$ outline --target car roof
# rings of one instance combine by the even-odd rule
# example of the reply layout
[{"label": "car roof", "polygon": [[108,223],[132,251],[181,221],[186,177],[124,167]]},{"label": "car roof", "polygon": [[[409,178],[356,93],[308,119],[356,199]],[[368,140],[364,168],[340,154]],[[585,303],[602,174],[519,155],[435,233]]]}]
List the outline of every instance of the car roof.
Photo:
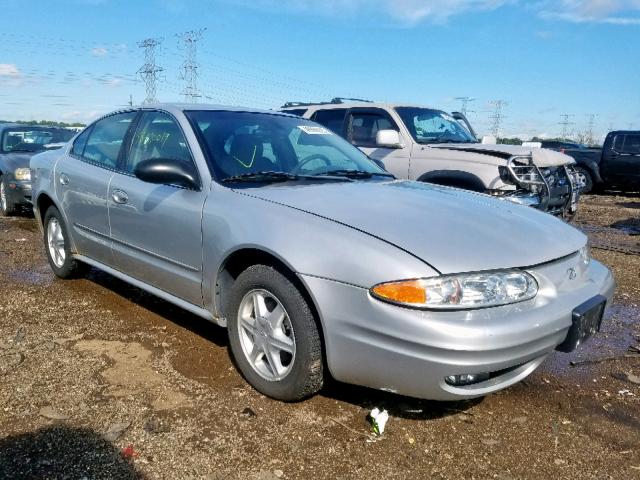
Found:
[{"label": "car roof", "polygon": [[416,104],[402,103],[374,102],[345,102],[341,103],[325,103],[307,104],[293,105],[288,107],[284,107],[279,110],[285,112],[289,110],[295,110],[315,108],[324,109],[337,109],[360,108],[384,108],[391,109],[399,107],[420,108],[442,111],[442,109],[434,107]]},{"label": "car roof", "polygon": [[0,125],[0,130],[9,129],[21,128],[34,129],[43,129],[50,130],[54,129],[63,130],[69,130],[69,128],[57,126],[38,125],[32,124],[2,122]]}]

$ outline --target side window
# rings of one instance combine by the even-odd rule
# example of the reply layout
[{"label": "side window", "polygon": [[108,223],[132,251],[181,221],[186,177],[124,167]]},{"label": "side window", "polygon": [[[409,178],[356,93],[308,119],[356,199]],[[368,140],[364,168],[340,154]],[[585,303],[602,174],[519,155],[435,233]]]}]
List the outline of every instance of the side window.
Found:
[{"label": "side window", "polygon": [[350,140],[354,145],[363,146],[376,146],[376,135],[379,130],[394,130],[398,131],[398,128],[392,120],[383,112],[378,113],[369,111],[365,112],[354,111],[351,115],[350,128]]},{"label": "side window", "polygon": [[186,140],[179,126],[173,117],[163,112],[143,112],[143,114],[133,137],[127,163],[127,172],[132,173],[140,162],[150,159],[166,159],[189,163],[194,163]]},{"label": "side window", "polygon": [[82,155],[84,159],[110,169],[115,169],[117,166],[119,154],[127,132],[137,112],[125,112],[127,113],[116,114],[103,119],[95,123],[89,135]]},{"label": "side window", "polygon": [[640,135],[626,135],[622,152],[628,154],[634,154],[632,155],[640,154]]},{"label": "side window", "polygon": [[281,112],[285,113],[301,117],[306,113],[307,109],[292,109],[290,110],[284,110]]},{"label": "side window", "polygon": [[344,119],[346,113],[346,109],[328,109],[326,110],[319,110],[314,113],[312,117],[312,120],[319,123],[335,133],[342,135]]},{"label": "side window", "polygon": [[625,136],[623,135],[616,135],[616,136],[613,143],[613,149],[618,152],[622,152],[623,146]]},{"label": "side window", "polygon": [[71,152],[74,156],[81,157],[83,156],[84,150],[90,133],[92,128],[90,127],[82,132],[76,139],[73,145],[72,152]]}]

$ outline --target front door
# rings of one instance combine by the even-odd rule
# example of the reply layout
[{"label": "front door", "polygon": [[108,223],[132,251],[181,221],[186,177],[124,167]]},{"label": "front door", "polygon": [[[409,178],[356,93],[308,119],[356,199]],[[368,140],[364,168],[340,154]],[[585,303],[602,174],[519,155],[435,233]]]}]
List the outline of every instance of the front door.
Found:
[{"label": "front door", "polygon": [[112,260],[107,201],[109,184],[118,166],[121,147],[128,130],[137,112],[127,112],[109,116],[97,122],[78,136],[68,154],[63,156],[56,165],[55,176],[57,195],[61,202],[62,210],[66,215],[67,225],[77,253],[88,257],[112,267]]},{"label": "front door", "polygon": [[108,198],[114,256],[118,270],[196,305],[202,305],[202,236],[201,221],[203,207],[208,191],[203,189],[191,190],[173,185],[158,185],[144,182],[135,177],[133,173],[137,164],[144,160],[156,158],[168,159],[177,162],[194,162],[189,146],[179,124],[170,114],[158,111],[144,111],[140,118],[135,132],[132,136],[130,149],[126,157],[125,171],[114,175],[110,185]]},{"label": "front door", "polygon": [[379,130],[390,130],[401,131],[396,123],[386,111],[378,108],[352,108],[349,113],[347,121],[347,139],[371,158],[381,161],[384,165],[385,169],[400,179],[409,179],[409,163],[411,151],[411,143],[405,141],[406,146],[402,148],[385,148],[376,146],[376,135]]}]

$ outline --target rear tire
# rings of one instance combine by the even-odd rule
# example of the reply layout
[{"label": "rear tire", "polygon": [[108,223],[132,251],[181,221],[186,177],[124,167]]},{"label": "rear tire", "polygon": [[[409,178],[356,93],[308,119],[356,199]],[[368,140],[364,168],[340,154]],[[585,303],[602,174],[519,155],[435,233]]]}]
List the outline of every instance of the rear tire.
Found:
[{"label": "rear tire", "polygon": [[593,178],[590,172],[586,169],[582,167],[576,166],[575,169],[578,175],[583,179],[585,186],[582,188],[581,193],[589,193],[594,190],[594,183]]},{"label": "rear tire", "polygon": [[4,176],[0,176],[0,215],[5,216],[12,216],[17,213],[17,209],[16,205],[11,202],[8,197],[7,189],[6,180]]},{"label": "rear tire", "polygon": [[226,305],[230,349],[238,369],[250,385],[263,394],[275,399],[288,402],[301,400],[318,392],[323,387],[323,362],[320,335],[315,317],[301,292],[288,278],[272,267],[264,265],[254,265],[242,272],[231,287]]},{"label": "rear tire", "polygon": [[70,244],[68,232],[66,225],[59,211],[54,205],[47,209],[44,219],[44,235],[43,237],[46,255],[50,265],[55,275],[63,279],[77,278],[85,275],[91,267],[73,258],[70,248]]}]

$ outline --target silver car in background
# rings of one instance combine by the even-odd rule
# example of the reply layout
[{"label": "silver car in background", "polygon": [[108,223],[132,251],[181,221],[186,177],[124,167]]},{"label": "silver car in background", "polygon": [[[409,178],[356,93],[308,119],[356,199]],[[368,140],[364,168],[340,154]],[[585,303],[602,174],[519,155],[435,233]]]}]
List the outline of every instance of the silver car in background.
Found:
[{"label": "silver car in background", "polygon": [[231,353],[244,378],[261,393],[285,401],[299,400],[320,391],[326,374],[343,381],[421,398],[452,400],[476,397],[508,387],[526,377],[554,350],[570,351],[599,329],[604,310],[613,293],[614,283],[610,270],[590,258],[585,235],[556,218],[528,208],[458,189],[395,179],[341,137],[313,122],[285,114],[200,105],[154,105],[115,112],[90,125],[62,150],[40,154],[31,160],[36,216],[43,228],[45,248],[53,271],[62,279],[79,275],[92,265],[228,329]]}]

